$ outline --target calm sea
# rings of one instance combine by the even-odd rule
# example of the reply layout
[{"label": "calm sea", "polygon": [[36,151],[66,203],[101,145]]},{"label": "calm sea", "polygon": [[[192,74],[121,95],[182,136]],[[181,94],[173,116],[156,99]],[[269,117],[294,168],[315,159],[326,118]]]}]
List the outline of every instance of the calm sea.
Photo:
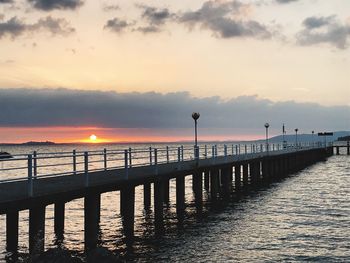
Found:
[{"label": "calm sea", "polygon": [[[119,203],[119,192],[103,193],[101,207],[101,246],[121,255],[125,260],[139,262],[167,262],[171,261],[192,262],[275,262],[279,261],[292,262],[310,261],[321,262],[350,262],[350,156],[334,156],[323,162],[314,165],[288,178],[264,188],[253,191],[239,199],[235,198],[226,203],[212,204],[205,193],[204,198],[204,208],[202,216],[198,216],[195,209],[190,176],[186,179],[186,218],[183,225],[178,225],[175,210],[175,181],[171,181],[170,189],[171,195],[170,205],[165,210],[166,215],[164,236],[156,238],[154,232],[152,206],[150,211],[143,211],[143,202],[142,187],[136,188],[135,227],[136,239],[132,250],[127,249],[123,239]],[[82,256],[84,235],[83,199],[78,199],[67,203],[65,233],[62,245],[77,256]],[[21,258],[25,258],[28,250],[28,211],[21,211],[20,216],[20,235],[19,239]],[[56,247],[57,243],[53,231],[53,205],[46,208],[46,228],[45,243],[46,249]],[[17,153],[28,153],[33,150],[46,151],[71,151],[73,146],[63,146],[45,147],[39,148],[23,147],[2,147],[1,150]],[[1,262],[5,257],[5,218],[3,214],[0,218],[0,240]],[[77,146],[76,149],[87,150],[87,146]],[[104,147],[93,145],[88,150]],[[113,146],[124,150],[125,145],[117,146]],[[147,145],[135,145],[141,147]]]}]

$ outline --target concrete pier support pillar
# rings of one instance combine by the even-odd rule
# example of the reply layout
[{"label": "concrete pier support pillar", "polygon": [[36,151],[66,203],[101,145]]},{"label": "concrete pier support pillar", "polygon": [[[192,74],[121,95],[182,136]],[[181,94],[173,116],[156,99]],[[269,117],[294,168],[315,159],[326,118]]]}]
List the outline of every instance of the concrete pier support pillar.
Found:
[{"label": "concrete pier support pillar", "polygon": [[63,202],[58,202],[54,204],[54,232],[56,236],[58,239],[62,239],[63,238],[64,230],[65,212],[65,203]]},{"label": "concrete pier support pillar", "polygon": [[248,164],[243,164],[243,185],[246,189],[248,186],[248,181],[249,171]]},{"label": "concrete pier support pillar", "polygon": [[47,208],[43,205],[44,206],[40,206],[29,209],[29,250],[30,254],[39,254],[43,252],[44,252],[45,236],[45,208]]},{"label": "concrete pier support pillar", "polygon": [[13,211],[15,212],[10,212],[6,214],[6,250],[11,253],[16,254],[18,249],[18,234],[19,230],[18,228],[19,216],[19,212],[17,211]]},{"label": "concrete pier support pillar", "polygon": [[219,170],[217,168],[213,168],[210,172],[210,188],[211,198],[214,200],[216,200],[218,196],[219,190]]},{"label": "concrete pier support pillar", "polygon": [[195,201],[196,206],[197,210],[201,210],[202,209],[203,193],[203,179],[202,172],[200,171],[195,171],[193,175],[193,186]]},{"label": "concrete pier support pillar", "polygon": [[123,230],[125,236],[127,240],[132,240],[132,239],[134,235],[134,226],[135,204],[135,186],[131,185],[131,186],[128,185],[121,189],[120,199],[121,203],[121,214],[122,218]]},{"label": "concrete pier support pillar", "polygon": [[336,148],[336,155],[340,155],[340,147],[338,145]]},{"label": "concrete pier support pillar", "polygon": [[164,200],[163,200],[165,204],[169,204],[170,200],[170,181],[169,179],[165,179],[163,182],[164,188]]},{"label": "concrete pier support pillar", "polygon": [[276,166],[275,165],[275,161],[270,159],[271,160],[268,160],[269,165],[268,166],[269,170],[268,171],[270,181],[273,181],[275,177],[275,170]]},{"label": "concrete pier support pillar", "polygon": [[155,225],[155,229],[157,234],[162,233],[164,229],[163,220],[163,214],[164,194],[164,182],[161,180],[154,182],[154,211]]},{"label": "concrete pier support pillar", "polygon": [[254,161],[249,165],[250,167],[249,171],[250,173],[250,183],[254,188],[257,184],[258,177],[257,174],[257,163],[258,162]]},{"label": "concrete pier support pillar", "polygon": [[84,201],[84,225],[85,251],[87,251],[96,248],[98,240],[99,221],[98,214],[99,216],[100,200],[100,194],[89,194],[85,196]]},{"label": "concrete pier support pillar", "polygon": [[206,191],[209,191],[210,183],[210,174],[209,170],[206,170],[204,173],[204,187]]},{"label": "concrete pier support pillar", "polygon": [[264,160],[262,163],[262,178],[264,182],[267,182],[269,179],[269,170],[270,172],[269,164],[268,160]]},{"label": "concrete pier support pillar", "polygon": [[151,204],[151,183],[145,183],[143,186],[143,195],[144,205],[144,209],[147,210],[150,208]]},{"label": "concrete pier support pillar", "polygon": [[183,175],[176,177],[176,212],[178,220],[181,222],[183,221],[185,212],[185,176]]},{"label": "concrete pier support pillar", "polygon": [[241,166],[240,164],[236,164],[235,167],[235,191],[237,192],[241,191]]},{"label": "concrete pier support pillar", "polygon": [[228,166],[230,167],[223,167],[221,170],[221,179],[223,191],[223,195],[226,199],[230,197],[232,186],[231,176],[232,174],[232,167]]},{"label": "concrete pier support pillar", "polygon": [[185,204],[185,176],[181,175],[181,176],[176,177],[176,206],[177,216],[179,221],[182,222],[184,218]]}]

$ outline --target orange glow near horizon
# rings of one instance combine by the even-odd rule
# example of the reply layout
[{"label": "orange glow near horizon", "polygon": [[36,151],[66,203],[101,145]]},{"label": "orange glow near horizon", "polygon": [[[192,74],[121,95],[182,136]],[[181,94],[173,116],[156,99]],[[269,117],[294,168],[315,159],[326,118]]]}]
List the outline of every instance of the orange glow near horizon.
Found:
[{"label": "orange glow near horizon", "polygon": [[[168,142],[193,141],[193,133],[192,129],[164,129],[132,128],[110,128],[88,127],[0,127],[0,143],[22,143],[30,141],[51,141],[57,143],[133,143]],[[203,128],[199,132],[199,141],[245,141],[262,139],[261,135],[255,134],[252,132],[237,131]]]}]

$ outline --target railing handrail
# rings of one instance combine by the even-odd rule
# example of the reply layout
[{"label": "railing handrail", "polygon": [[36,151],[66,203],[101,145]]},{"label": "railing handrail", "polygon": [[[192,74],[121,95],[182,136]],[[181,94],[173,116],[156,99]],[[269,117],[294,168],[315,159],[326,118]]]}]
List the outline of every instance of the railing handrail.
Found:
[{"label": "railing handrail", "polygon": [[[106,149],[85,151],[77,150],[57,152],[39,152],[35,151],[31,154],[15,154],[11,159],[0,159],[0,183],[12,181],[22,181],[18,178],[25,178],[32,183],[32,179],[69,175],[80,173],[85,174],[86,178],[85,185],[89,186],[88,173],[94,171],[100,171],[121,168],[127,170],[133,167],[148,166],[156,166],[160,164],[193,160],[198,160],[226,156],[241,156],[274,152],[290,152],[307,148],[318,148],[325,147],[324,142],[304,142],[287,144],[281,143],[271,143],[267,145],[259,142],[235,143],[226,144],[222,143],[213,145],[201,144],[196,147],[189,145],[172,146],[166,145],[158,148],[154,147],[142,148],[138,147],[134,148],[130,147],[124,150],[116,149]],[[21,170],[23,174],[27,173],[27,177],[17,175],[12,178],[1,178],[2,173],[16,172]],[[9,167],[4,167],[4,164],[9,165]],[[54,162],[61,159],[61,162]],[[43,160],[48,161],[43,164]],[[331,146],[331,143],[326,144]],[[54,170],[55,166],[58,169]]]}]

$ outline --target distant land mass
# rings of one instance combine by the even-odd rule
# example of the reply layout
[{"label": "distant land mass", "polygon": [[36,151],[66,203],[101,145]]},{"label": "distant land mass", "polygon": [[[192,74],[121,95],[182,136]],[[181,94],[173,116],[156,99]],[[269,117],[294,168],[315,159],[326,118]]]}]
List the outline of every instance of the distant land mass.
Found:
[{"label": "distant land mass", "polygon": [[[326,137],[319,137],[317,133],[313,134],[315,135],[309,134],[298,134],[297,138],[298,142],[311,142],[324,141]],[[335,131],[337,132],[333,132],[333,136],[327,136],[326,140],[329,142],[332,141],[336,141],[340,138],[345,137],[350,137],[350,132],[348,131]],[[284,138],[288,143],[294,143],[296,138],[295,134],[292,135],[290,134],[284,136]],[[283,136],[279,135],[271,138],[268,140],[272,143],[276,143],[284,141],[283,140]]]},{"label": "distant land mass", "polygon": [[350,141],[350,134],[349,136],[340,137],[339,136],[338,141]]},{"label": "distant land mass", "polygon": [[40,145],[39,146],[43,145],[47,146],[45,145],[56,145],[56,143],[55,142],[47,141],[43,142],[33,141],[28,141],[30,142],[21,143],[20,145],[36,146]]}]

